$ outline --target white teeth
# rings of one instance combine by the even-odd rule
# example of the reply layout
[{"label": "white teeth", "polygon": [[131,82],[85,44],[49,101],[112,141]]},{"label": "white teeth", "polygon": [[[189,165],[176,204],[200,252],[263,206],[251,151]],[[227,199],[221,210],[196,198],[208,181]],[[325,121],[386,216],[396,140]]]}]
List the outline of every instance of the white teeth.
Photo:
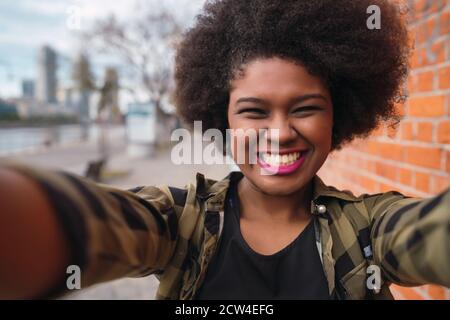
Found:
[{"label": "white teeth", "polygon": [[280,154],[275,154],[263,153],[261,156],[263,161],[272,166],[288,165],[292,164],[300,158],[301,154],[300,152],[294,152],[294,153],[279,155]]}]

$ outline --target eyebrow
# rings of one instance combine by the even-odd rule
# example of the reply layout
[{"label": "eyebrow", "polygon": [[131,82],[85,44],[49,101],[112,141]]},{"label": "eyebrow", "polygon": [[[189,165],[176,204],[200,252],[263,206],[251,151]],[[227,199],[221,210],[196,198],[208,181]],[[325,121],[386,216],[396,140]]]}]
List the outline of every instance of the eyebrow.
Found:
[{"label": "eyebrow", "polygon": [[[299,103],[312,99],[321,99],[325,101],[326,102],[328,101],[326,97],[324,95],[316,93],[317,94],[313,94],[301,95],[296,97],[290,100],[290,103],[294,104],[295,103]],[[241,97],[243,98],[239,98],[236,102],[236,105],[240,103],[247,102],[265,104],[269,104],[267,100],[259,98],[253,97]]]}]

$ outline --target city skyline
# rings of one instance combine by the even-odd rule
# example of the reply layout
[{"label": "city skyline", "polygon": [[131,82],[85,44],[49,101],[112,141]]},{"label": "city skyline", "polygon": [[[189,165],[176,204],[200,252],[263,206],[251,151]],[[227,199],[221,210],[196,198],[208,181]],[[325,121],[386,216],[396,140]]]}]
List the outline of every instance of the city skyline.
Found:
[{"label": "city skyline", "polygon": [[[22,93],[22,81],[27,80],[37,81],[38,77],[37,63],[39,49],[46,45],[52,47],[59,57],[58,72],[57,76],[62,85],[70,81],[70,70],[72,61],[82,50],[82,45],[77,37],[77,32],[87,30],[95,20],[103,18],[112,13],[120,19],[129,19],[133,13],[134,8],[138,5],[153,5],[157,2],[135,0],[127,1],[123,0],[114,2],[103,0],[90,1],[86,0],[78,0],[74,1],[68,0],[55,2],[50,0],[35,1],[29,0],[18,0],[14,4],[2,2],[0,8],[0,98],[8,98],[20,97]],[[186,0],[171,0],[166,2],[169,9],[175,8],[175,2],[178,8],[182,5],[187,8],[189,12],[183,14],[183,19],[188,25],[201,7],[203,0],[190,1]],[[115,61],[105,57],[92,57],[95,73],[101,75],[105,67]],[[180,10],[173,10],[175,14],[180,15]]]}]

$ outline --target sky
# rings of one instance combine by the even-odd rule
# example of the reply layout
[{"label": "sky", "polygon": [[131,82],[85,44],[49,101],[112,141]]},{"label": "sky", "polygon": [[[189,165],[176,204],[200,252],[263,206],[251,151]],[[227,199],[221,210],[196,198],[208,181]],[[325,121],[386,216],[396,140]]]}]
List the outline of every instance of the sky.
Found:
[{"label": "sky", "polygon": [[[15,97],[21,95],[21,80],[26,79],[35,79],[37,75],[37,54],[39,47],[46,44],[51,46],[63,57],[67,57],[67,60],[61,60],[59,64],[59,75],[61,79],[69,74],[70,63],[68,61],[78,54],[82,48],[77,36],[78,33],[89,29],[93,22],[114,13],[119,20],[132,19],[137,5],[144,6],[159,6],[162,2],[171,10],[188,26],[192,24],[194,16],[201,11],[204,0],[78,0],[1,0],[0,5],[0,97],[5,98]],[[109,64],[104,57],[94,61],[97,66]]]}]

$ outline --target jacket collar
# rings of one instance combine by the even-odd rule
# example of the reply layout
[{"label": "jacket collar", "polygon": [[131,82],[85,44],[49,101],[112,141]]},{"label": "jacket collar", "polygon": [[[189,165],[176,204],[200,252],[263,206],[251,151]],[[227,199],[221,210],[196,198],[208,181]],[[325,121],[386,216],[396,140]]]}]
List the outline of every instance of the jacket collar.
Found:
[{"label": "jacket collar", "polygon": [[[242,172],[237,171],[233,171],[225,178],[219,181],[206,180],[202,174],[197,174],[197,185],[199,196],[209,200],[208,202],[214,204],[214,207],[222,207],[226,192],[227,191],[231,181],[235,181],[241,179],[243,175]],[[312,201],[314,204],[319,203],[322,198],[333,198],[348,201],[355,202],[360,200],[360,197],[356,197],[349,190],[339,190],[333,186],[327,186],[317,174],[313,176],[313,197]]]},{"label": "jacket collar", "polygon": [[317,174],[313,178],[313,189],[314,187],[313,196],[313,201],[317,201],[321,197],[330,197],[348,201],[354,202],[360,200],[360,198],[353,195],[350,191],[346,190],[343,191],[339,190],[333,186],[327,186]]}]

